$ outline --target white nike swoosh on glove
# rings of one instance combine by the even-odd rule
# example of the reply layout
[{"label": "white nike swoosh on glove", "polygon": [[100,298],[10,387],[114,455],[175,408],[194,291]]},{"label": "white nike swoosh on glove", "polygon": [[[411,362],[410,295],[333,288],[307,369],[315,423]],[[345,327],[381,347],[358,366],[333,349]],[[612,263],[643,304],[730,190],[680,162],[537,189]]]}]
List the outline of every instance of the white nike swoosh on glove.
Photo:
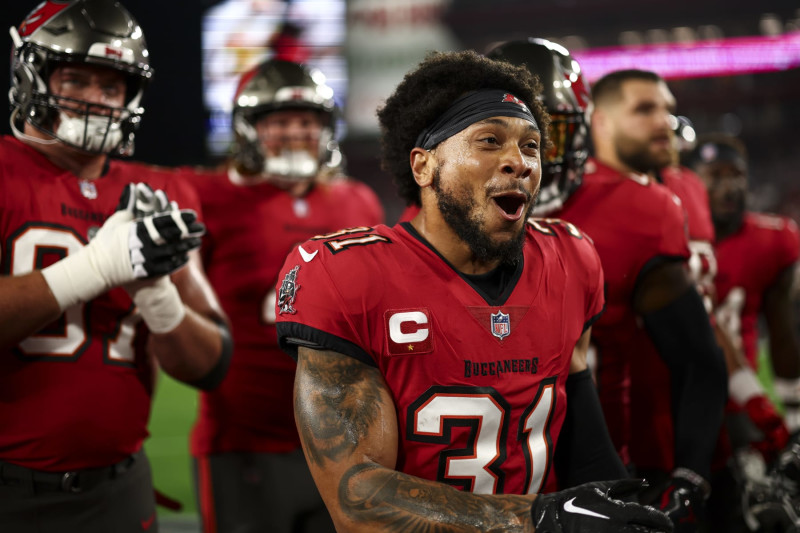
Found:
[{"label": "white nike swoosh on glove", "polygon": [[565,502],[563,508],[567,512],[600,518],[604,519],[608,519],[611,517],[606,516],[573,504],[573,501],[577,498],[573,497],[573,498]]},{"label": "white nike swoosh on glove", "polygon": [[299,246],[299,251],[304,261],[308,263],[309,262],[316,256],[319,250],[317,250],[312,253],[308,253],[308,252],[304,250],[302,246]]}]

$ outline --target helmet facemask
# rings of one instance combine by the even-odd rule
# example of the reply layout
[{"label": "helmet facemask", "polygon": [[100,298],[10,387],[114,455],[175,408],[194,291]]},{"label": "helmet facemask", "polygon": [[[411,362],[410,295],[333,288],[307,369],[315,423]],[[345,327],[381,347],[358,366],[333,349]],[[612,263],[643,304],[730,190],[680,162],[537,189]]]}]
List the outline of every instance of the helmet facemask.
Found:
[{"label": "helmet facemask", "polygon": [[558,210],[580,184],[583,176],[583,167],[588,155],[588,131],[585,113],[589,101],[588,86],[581,71],[580,65],[574,60],[566,48],[545,39],[530,38],[523,41],[508,41],[497,46],[487,53],[489,58],[502,60],[524,67],[539,78],[543,89],[540,97],[551,118],[549,137],[551,145],[542,152],[542,179],[538,196],[533,211],[534,216],[543,216]]},{"label": "helmet facemask", "polygon": [[536,204],[533,210],[533,214],[538,216],[547,214],[560,209],[566,199],[580,184],[583,176],[584,164],[588,156],[587,137],[587,129],[583,112],[573,112],[565,113],[555,112],[550,114],[551,120],[549,134],[551,145],[542,156],[543,165],[540,189]]},{"label": "helmet facemask", "polygon": [[[335,109],[332,90],[327,86],[321,73],[296,63],[280,60],[269,60],[244,75],[234,102],[233,125],[236,141],[234,148],[234,157],[238,172],[268,180],[282,187],[288,187],[313,180],[321,173],[333,173],[341,164],[341,154],[334,139]],[[304,150],[292,145],[291,141],[285,138],[278,140],[259,136],[258,122],[265,117],[281,111],[312,111],[317,115],[321,125],[317,139],[312,139],[312,147]],[[272,153],[265,147],[267,143],[273,145]]]}]

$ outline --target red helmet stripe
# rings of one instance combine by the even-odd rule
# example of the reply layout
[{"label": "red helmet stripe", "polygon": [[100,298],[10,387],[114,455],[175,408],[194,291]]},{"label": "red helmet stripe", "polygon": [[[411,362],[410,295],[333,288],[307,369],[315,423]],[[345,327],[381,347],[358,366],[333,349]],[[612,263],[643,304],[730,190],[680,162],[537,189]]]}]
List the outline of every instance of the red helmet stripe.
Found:
[{"label": "red helmet stripe", "polygon": [[30,35],[37,29],[65,8],[69,6],[70,2],[49,0],[41,4],[29,14],[19,27],[18,32],[21,37],[26,37]]}]

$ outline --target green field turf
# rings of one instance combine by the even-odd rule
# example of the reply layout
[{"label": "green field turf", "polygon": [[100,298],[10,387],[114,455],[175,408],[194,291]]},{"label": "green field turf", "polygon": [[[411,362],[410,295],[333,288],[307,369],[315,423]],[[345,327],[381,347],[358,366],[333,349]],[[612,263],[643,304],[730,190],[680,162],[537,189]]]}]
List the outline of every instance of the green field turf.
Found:
[{"label": "green field turf", "polygon": [[[197,393],[192,389],[174,380],[162,372],[160,376],[153,406],[149,428],[151,435],[144,445],[152,466],[155,487],[169,497],[179,501],[184,505],[180,515],[196,515],[196,506],[192,488],[190,456],[188,449],[188,434],[196,417],[197,403]],[[175,517],[176,513],[159,506],[159,517]]]}]

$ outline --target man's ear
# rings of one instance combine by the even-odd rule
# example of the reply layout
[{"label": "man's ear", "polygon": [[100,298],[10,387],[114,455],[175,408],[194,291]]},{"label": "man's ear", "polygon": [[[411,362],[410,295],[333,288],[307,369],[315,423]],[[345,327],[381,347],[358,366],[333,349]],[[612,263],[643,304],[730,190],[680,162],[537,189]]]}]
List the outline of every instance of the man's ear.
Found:
[{"label": "man's ear", "polygon": [[410,154],[410,164],[416,183],[422,188],[430,186],[433,180],[434,170],[437,164],[435,155],[429,151],[419,147],[415,147]]}]

